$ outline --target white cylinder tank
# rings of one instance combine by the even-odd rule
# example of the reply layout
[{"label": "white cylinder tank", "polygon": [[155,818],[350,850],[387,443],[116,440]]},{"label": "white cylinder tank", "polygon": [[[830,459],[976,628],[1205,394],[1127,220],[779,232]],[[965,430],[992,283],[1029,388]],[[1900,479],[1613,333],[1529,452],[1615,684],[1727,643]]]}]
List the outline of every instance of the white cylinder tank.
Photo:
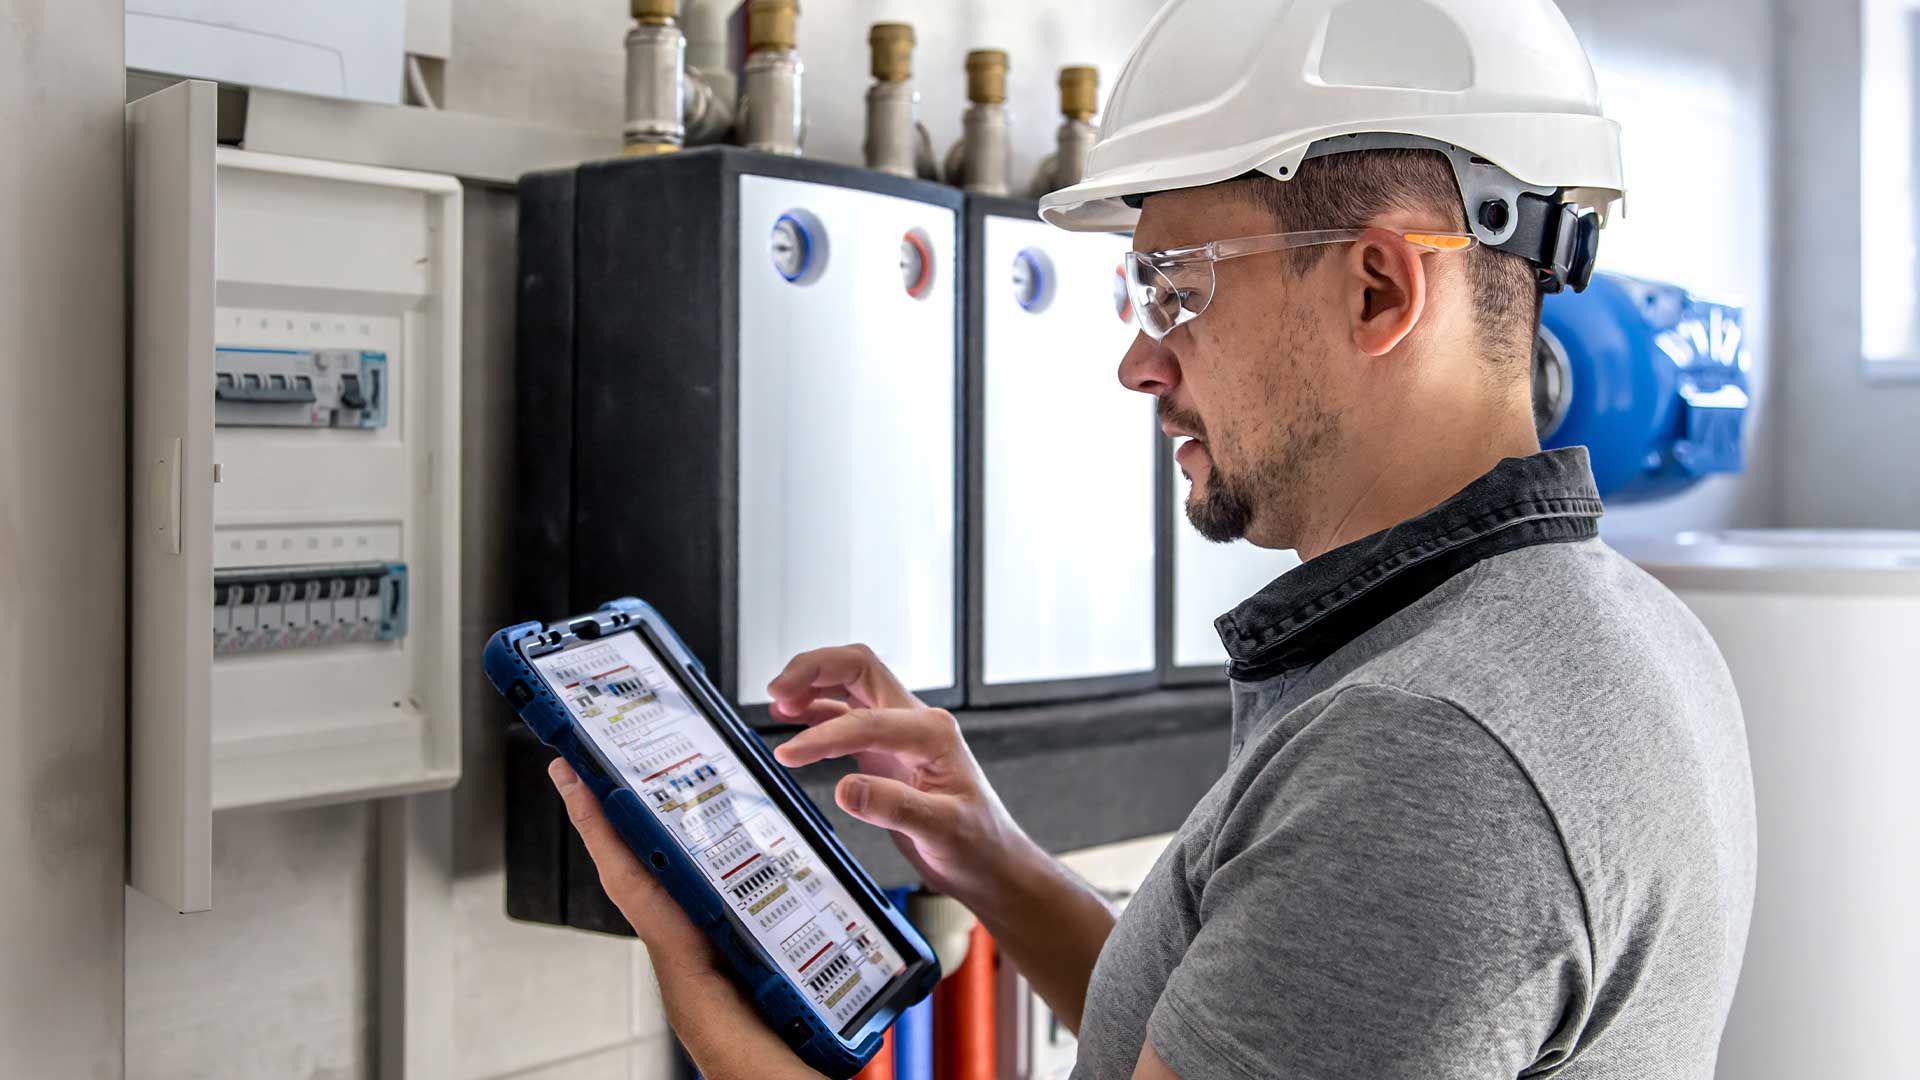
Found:
[{"label": "white cylinder tank", "polygon": [[1616,545],[1677,593],[1704,623],[1724,653],[1743,703],[1754,773],[1759,841],[1757,892],[1745,961],[1716,1072],[1720,1080],[1771,1080],[1892,1075],[1888,1064],[1906,1058],[1905,1037],[1920,1014],[1920,729],[1920,533],[1758,530],[1684,534],[1672,541]]}]

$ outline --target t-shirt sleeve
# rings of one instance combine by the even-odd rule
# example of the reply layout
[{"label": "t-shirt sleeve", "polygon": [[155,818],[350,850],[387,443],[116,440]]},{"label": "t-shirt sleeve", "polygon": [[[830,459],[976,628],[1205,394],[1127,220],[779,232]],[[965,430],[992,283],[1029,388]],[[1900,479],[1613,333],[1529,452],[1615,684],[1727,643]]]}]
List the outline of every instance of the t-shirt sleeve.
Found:
[{"label": "t-shirt sleeve", "polygon": [[1558,1061],[1579,1018],[1592,977],[1584,908],[1555,825],[1529,779],[1491,734],[1451,704],[1384,686],[1346,688],[1255,775],[1222,824],[1199,895],[1200,930],[1171,976],[1148,1021],[1148,1038],[1160,1058],[1185,1080],[1226,1077],[1332,1080],[1336,1078],[1511,1078]]}]

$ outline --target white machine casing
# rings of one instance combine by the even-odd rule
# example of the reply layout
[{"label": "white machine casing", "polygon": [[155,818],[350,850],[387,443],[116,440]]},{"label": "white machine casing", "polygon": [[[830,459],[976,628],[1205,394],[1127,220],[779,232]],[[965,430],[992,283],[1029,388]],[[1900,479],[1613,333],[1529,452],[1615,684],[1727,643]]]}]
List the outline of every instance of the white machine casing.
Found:
[{"label": "white machine casing", "polygon": [[[183,913],[210,906],[211,812],[228,808],[304,805],[451,787],[459,776],[459,494],[461,189],[448,177],[253,153],[215,146],[213,84],[186,81],[130,105],[130,366],[133,383],[130,747],[131,884]],[[236,653],[214,653],[215,577],[236,571],[370,564],[404,565],[402,630],[391,638],[338,640]],[[385,358],[378,426],[215,426],[216,348],[365,351]]]},{"label": "white machine casing", "polygon": [[1166,612],[1159,647],[1162,683],[1174,685],[1224,681],[1227,655],[1213,622],[1301,562],[1293,552],[1262,549],[1243,539],[1220,545],[1204,539],[1186,519],[1185,504],[1191,486],[1175,462],[1173,441],[1162,437],[1159,444],[1161,510],[1159,514],[1160,540],[1159,577],[1162,609]]},{"label": "white machine casing", "polygon": [[1146,688],[1155,681],[1154,496],[1155,417],[1152,398],[1123,388],[1116,369],[1136,333],[1117,276],[1128,238],[1112,234],[1069,234],[1040,223],[1030,202],[970,197],[970,318],[974,321],[969,394],[973,550],[970,703],[994,704]]},{"label": "white machine casing", "polygon": [[1727,661],[1743,706],[1753,771],[1759,851],[1756,897],[1739,983],[1720,1048],[1717,1075],[1728,1080],[1796,1080],[1813,1076],[1861,1076],[1887,1073],[1887,1033],[1910,1029],[1920,1001],[1920,923],[1912,916],[1920,875],[1912,841],[1920,827],[1920,789],[1913,781],[1913,763],[1920,758],[1920,533],[1737,529],[1720,533],[1684,534],[1672,541],[1617,541],[1615,545],[1679,595],[1711,633]]},{"label": "white machine casing", "polygon": [[[768,683],[799,651],[859,641],[870,646],[913,691],[956,686],[957,435],[955,214],[949,209],[897,196],[750,173],[739,177],[739,476],[737,702],[764,706]],[[777,223],[790,213],[804,222],[817,261],[795,281],[786,280],[768,250]],[[908,233],[918,234],[931,261],[921,297],[902,288],[901,246]]]}]

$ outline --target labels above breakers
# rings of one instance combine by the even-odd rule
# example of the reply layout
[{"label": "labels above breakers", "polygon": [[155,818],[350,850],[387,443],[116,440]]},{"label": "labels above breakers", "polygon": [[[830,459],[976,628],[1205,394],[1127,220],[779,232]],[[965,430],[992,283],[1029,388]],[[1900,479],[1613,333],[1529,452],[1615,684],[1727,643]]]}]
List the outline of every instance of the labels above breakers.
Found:
[{"label": "labels above breakers", "polygon": [[227,571],[215,575],[213,616],[214,650],[217,655],[256,652],[342,643],[398,640],[405,636],[407,623],[407,568],[399,563],[360,563]]},{"label": "labels above breakers", "polygon": [[347,349],[311,350],[264,348],[218,347],[215,351],[215,425],[224,426],[323,427],[376,429],[386,427],[391,386],[385,352]]}]

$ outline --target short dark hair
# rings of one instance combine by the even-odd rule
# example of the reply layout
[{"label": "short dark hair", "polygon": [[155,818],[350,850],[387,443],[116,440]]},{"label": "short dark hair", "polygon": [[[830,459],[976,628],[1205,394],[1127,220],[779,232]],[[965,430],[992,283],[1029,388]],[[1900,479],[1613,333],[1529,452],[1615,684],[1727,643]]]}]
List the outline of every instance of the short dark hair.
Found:
[{"label": "short dark hair", "polygon": [[[1463,201],[1449,159],[1437,150],[1387,149],[1347,152],[1306,160],[1290,180],[1282,181],[1261,175],[1246,180],[1257,202],[1277,219],[1280,231],[1365,228],[1380,214],[1393,210],[1444,212],[1465,232],[1467,226]],[[1481,322],[1481,345],[1501,372],[1528,376],[1543,295],[1534,269],[1524,258],[1481,245],[1466,254],[1476,314]],[[1317,246],[1291,252],[1295,268],[1302,273],[1309,271],[1329,249]]]}]

